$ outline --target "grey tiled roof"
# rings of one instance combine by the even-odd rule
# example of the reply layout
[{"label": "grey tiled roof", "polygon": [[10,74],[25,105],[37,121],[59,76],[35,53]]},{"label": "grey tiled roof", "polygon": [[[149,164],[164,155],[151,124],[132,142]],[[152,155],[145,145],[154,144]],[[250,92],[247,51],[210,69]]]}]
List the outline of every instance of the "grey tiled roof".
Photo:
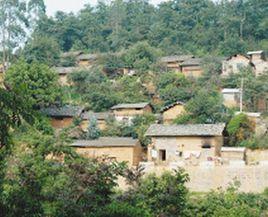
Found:
[{"label": "grey tiled roof", "polygon": [[76,57],[77,56],[82,54],[84,52],[80,51],[69,51],[71,52],[66,52],[61,54],[61,57],[64,58],[72,56]]},{"label": "grey tiled roof", "polygon": [[97,54],[82,54],[80,55],[79,55],[77,59],[80,60],[96,60],[98,56]]},{"label": "grey tiled roof", "polygon": [[100,137],[99,139],[95,140],[77,140],[72,144],[70,145],[73,147],[133,147],[137,145],[139,140],[128,137]]},{"label": "grey tiled roof", "polygon": [[222,135],[225,126],[224,122],[219,124],[199,124],[179,125],[169,125],[155,124],[150,126],[146,133],[146,136],[159,137],[163,137],[168,136],[166,137],[175,136],[218,136]]},{"label": "grey tiled roof", "polygon": [[182,66],[197,66],[201,65],[203,59],[201,58],[192,58],[190,59],[189,59],[185,61],[180,65]]},{"label": "grey tiled roof", "polygon": [[120,104],[116,105],[111,108],[113,110],[118,109],[131,108],[136,109],[134,108],[140,109],[144,108],[148,105],[151,104],[147,102],[145,103],[141,103],[125,104]]},{"label": "grey tiled roof", "polygon": [[108,119],[111,115],[111,113],[107,112],[103,112],[95,113],[91,111],[87,112],[86,112],[82,114],[82,119],[87,120],[92,116],[93,116],[98,120],[104,120]]},{"label": "grey tiled roof", "polygon": [[186,104],[180,101],[176,101],[178,102],[175,102],[166,106],[160,110],[162,111],[160,112],[164,112],[169,109],[177,105],[184,105]]},{"label": "grey tiled roof", "polygon": [[178,61],[179,62],[184,61],[186,60],[195,57],[192,55],[176,55],[172,56],[169,56],[163,57],[159,60],[162,62],[174,62]]},{"label": "grey tiled roof", "polygon": [[50,117],[69,117],[80,116],[84,108],[79,106],[73,106],[69,105],[67,106],[59,107],[55,107],[45,108],[40,111]]}]

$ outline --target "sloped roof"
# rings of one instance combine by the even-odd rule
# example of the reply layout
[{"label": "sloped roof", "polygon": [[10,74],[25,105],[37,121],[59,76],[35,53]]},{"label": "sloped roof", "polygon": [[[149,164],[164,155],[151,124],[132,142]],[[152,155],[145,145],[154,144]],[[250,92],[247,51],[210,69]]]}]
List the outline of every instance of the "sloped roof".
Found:
[{"label": "sloped roof", "polygon": [[147,102],[143,103],[139,103],[127,104],[120,104],[116,105],[111,108],[112,110],[128,108],[139,109],[145,108],[148,104],[149,105],[151,104]]},{"label": "sloped roof", "polygon": [[146,136],[158,137],[162,137],[183,136],[221,136],[225,127],[225,123],[222,123],[218,124],[198,124],[178,125],[171,125],[155,124],[150,126],[146,133]]},{"label": "sloped roof", "polygon": [[79,106],[75,106],[67,105],[68,106],[58,107],[52,107],[41,109],[41,112],[45,114],[50,117],[69,117],[80,116],[84,109],[84,108]]},{"label": "sloped roof", "polygon": [[137,145],[138,144],[138,140],[130,137],[100,137],[99,139],[95,140],[77,140],[72,144],[70,145],[73,147],[133,147]]},{"label": "sloped roof", "polygon": [[178,102],[175,102],[166,106],[161,109],[161,113],[164,112],[169,109],[177,105],[184,105],[186,104],[180,101],[176,101]]},{"label": "sloped roof", "polygon": [[173,56],[166,56],[161,58],[160,61],[163,62],[173,62],[177,61],[179,62],[184,61],[191,58],[195,58],[194,57],[193,55],[175,55]]},{"label": "sloped roof", "polygon": [[92,116],[93,116],[98,120],[104,120],[109,118],[111,114],[110,112],[101,112],[97,113],[90,111],[88,112],[86,112],[82,114],[82,118],[83,120],[87,120]]},{"label": "sloped roof", "polygon": [[201,65],[203,59],[201,58],[192,58],[190,59],[189,59],[185,61],[180,65],[182,66],[197,66]]},{"label": "sloped roof", "polygon": [[251,51],[247,52],[247,55],[257,54],[261,54],[265,52],[262,50],[258,50],[260,51]]},{"label": "sloped roof", "polygon": [[77,59],[80,60],[96,60],[98,56],[97,54],[82,54],[80,55],[79,55]]}]

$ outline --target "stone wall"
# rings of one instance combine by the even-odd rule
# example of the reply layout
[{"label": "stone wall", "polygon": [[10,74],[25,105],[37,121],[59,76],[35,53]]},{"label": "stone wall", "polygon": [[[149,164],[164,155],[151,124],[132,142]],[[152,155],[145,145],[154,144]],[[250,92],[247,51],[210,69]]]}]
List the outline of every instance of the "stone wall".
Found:
[{"label": "stone wall", "polygon": [[[209,163],[198,166],[184,166],[186,170],[190,177],[190,181],[187,185],[191,191],[198,192],[207,192],[213,189],[216,189],[221,187],[225,189],[232,183],[236,180],[240,182],[241,186],[238,190],[245,192],[263,192],[268,186],[268,164],[264,161],[256,166],[249,166],[235,163],[230,165],[220,166],[215,166]],[[151,163],[144,163],[145,169],[146,174],[152,173],[160,174],[167,170],[171,171],[179,166],[182,166],[178,163],[167,166],[156,166]]]}]

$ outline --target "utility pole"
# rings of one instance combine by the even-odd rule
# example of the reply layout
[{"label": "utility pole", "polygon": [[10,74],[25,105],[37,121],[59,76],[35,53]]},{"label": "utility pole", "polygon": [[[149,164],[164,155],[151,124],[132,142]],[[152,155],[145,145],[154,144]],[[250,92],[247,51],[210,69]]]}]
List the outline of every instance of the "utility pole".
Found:
[{"label": "utility pole", "polygon": [[244,78],[241,79],[240,94],[240,112],[243,112],[243,94],[244,82]]}]

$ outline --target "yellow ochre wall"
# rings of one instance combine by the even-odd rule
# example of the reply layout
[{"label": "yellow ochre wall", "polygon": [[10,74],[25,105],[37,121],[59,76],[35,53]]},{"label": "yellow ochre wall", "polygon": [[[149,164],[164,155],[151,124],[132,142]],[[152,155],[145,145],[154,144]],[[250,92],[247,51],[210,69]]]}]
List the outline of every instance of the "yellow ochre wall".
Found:
[{"label": "yellow ochre wall", "polygon": [[145,108],[141,109],[133,109],[129,108],[123,109],[117,109],[113,111],[116,116],[130,116],[141,115],[147,113],[151,113],[152,111],[152,110],[151,106],[147,105]]},{"label": "yellow ochre wall", "polygon": [[53,118],[52,117],[51,122],[52,127],[57,128],[65,128],[70,126],[73,122],[73,118],[67,118],[59,119]]},{"label": "yellow ochre wall", "polygon": [[163,112],[163,123],[166,124],[172,124],[173,122],[177,117],[185,112],[184,105],[176,105],[167,110]]},{"label": "yellow ochre wall", "polygon": [[[97,120],[97,125],[100,130],[105,130],[107,126],[106,121],[104,120]],[[87,131],[89,124],[89,120],[83,120],[80,125],[83,131]]]},{"label": "yellow ochre wall", "polygon": [[182,68],[182,73],[187,77],[191,76],[194,77],[200,77],[202,75],[203,71],[203,69],[199,66],[185,66],[183,67]]},{"label": "yellow ochre wall", "polygon": [[85,157],[92,158],[97,157],[106,156],[114,158],[119,162],[127,162],[129,166],[137,166],[141,160],[142,154],[142,147],[138,145],[134,147],[93,147],[79,148],[75,148],[76,152],[81,155]]}]

